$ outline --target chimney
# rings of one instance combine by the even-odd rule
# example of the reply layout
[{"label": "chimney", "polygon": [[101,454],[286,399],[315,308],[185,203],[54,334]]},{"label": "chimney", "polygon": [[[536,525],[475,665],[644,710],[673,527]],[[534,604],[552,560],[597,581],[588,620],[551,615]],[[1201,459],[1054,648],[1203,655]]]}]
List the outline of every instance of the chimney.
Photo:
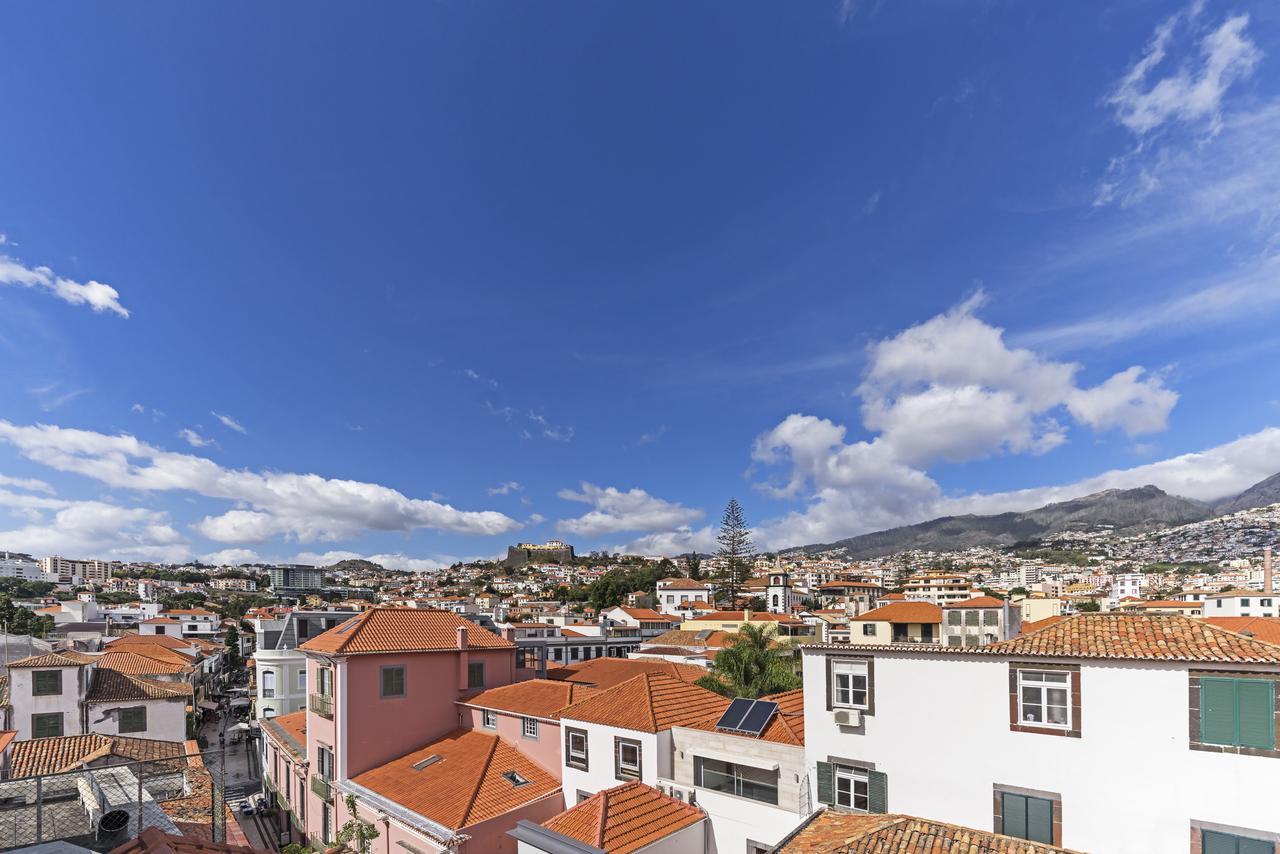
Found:
[{"label": "chimney", "polygon": [[1274,592],[1273,581],[1272,550],[1272,546],[1266,546],[1264,550],[1264,567],[1263,590],[1269,594]]},{"label": "chimney", "polygon": [[743,622],[750,622],[751,618],[751,611],[748,609],[744,609],[743,614]]}]

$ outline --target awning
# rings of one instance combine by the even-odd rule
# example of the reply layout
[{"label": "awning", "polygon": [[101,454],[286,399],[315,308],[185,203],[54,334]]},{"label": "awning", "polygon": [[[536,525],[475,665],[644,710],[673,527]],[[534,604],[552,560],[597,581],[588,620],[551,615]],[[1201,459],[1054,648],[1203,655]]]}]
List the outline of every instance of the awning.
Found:
[{"label": "awning", "polygon": [[219,707],[217,704],[206,700],[198,703],[199,708],[210,711],[217,711]]},{"label": "awning", "polygon": [[685,748],[695,756],[724,762],[736,765],[770,771],[777,771],[780,767],[778,762],[756,757],[746,757],[736,754],[698,747]]},{"label": "awning", "polygon": [[246,698],[235,698],[230,701],[230,707],[242,707],[250,705],[250,700]]}]

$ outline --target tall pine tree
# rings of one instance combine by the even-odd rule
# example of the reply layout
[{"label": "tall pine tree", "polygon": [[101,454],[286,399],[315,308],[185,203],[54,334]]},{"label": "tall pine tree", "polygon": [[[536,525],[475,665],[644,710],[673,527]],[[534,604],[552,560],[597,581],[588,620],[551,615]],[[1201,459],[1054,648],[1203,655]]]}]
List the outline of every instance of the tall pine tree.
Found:
[{"label": "tall pine tree", "polygon": [[743,511],[735,498],[731,498],[724,512],[719,533],[717,538],[720,545],[716,555],[724,565],[724,574],[729,594],[729,608],[734,609],[739,586],[746,578],[755,553]]}]

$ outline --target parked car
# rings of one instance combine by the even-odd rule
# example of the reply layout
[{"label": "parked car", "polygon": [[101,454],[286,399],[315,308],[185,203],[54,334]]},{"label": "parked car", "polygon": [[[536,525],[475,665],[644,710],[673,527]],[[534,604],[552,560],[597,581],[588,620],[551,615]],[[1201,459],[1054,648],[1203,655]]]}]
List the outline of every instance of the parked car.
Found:
[{"label": "parked car", "polygon": [[240,805],[240,810],[241,814],[248,816],[254,815],[255,811],[254,805],[246,798]]}]

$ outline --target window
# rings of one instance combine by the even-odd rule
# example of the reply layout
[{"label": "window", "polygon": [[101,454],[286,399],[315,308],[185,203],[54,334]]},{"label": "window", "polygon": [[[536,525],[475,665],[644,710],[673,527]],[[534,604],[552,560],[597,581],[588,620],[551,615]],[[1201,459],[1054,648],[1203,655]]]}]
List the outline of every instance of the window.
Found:
[{"label": "window", "polygon": [[587,733],[581,730],[566,728],[565,735],[565,749],[566,765],[584,771],[589,770]]},{"label": "window", "polygon": [[962,612],[958,609],[951,609],[947,611],[948,625],[955,626],[960,626],[962,623]]},{"label": "window", "polygon": [[1206,829],[1202,831],[1202,854],[1274,854],[1275,845],[1272,841],[1253,838]]},{"label": "window", "polygon": [[1024,723],[1070,730],[1071,726],[1070,715],[1070,674],[1066,672],[1018,670],[1018,698],[1019,720]]},{"label": "window", "polygon": [[1001,833],[1030,841],[1053,844],[1053,800],[1006,792],[1001,792]]},{"label": "window", "polygon": [[386,666],[381,668],[381,697],[386,698],[404,697],[406,692],[405,675],[405,668],[401,666]]},{"label": "window", "polygon": [[774,805],[778,804],[778,771],[767,770],[695,756],[695,785],[704,788]]},{"label": "window", "polygon": [[468,688],[483,688],[485,685],[485,667],[483,662],[470,662],[468,665]]},{"label": "window", "polygon": [[864,636],[876,636],[876,627],[874,623],[868,622],[863,625],[862,630]]},{"label": "window", "polygon": [[840,766],[835,766],[834,773],[835,805],[862,812],[867,812],[869,808],[869,786],[868,775],[862,769]]},{"label": "window", "polygon": [[327,843],[331,841],[332,835],[332,810],[330,806],[327,802],[322,802],[322,808],[321,837],[323,842]]},{"label": "window", "polygon": [[119,709],[119,725],[118,730],[120,734],[128,733],[145,732],[147,728],[147,710],[145,706],[123,708]]},{"label": "window", "polygon": [[1232,679],[1201,677],[1200,727],[1201,743],[1270,749],[1275,748],[1274,729],[1274,702],[1275,684],[1272,680],[1250,679]]},{"label": "window", "polygon": [[62,694],[62,670],[45,670],[43,671],[33,671],[33,681],[32,694],[36,696],[57,695]]},{"label": "window", "polygon": [[263,698],[275,698],[275,693],[276,675],[274,670],[266,669],[260,673],[260,680],[261,694]]},{"label": "window", "polygon": [[1268,598],[1263,598],[1259,600],[1260,607],[1268,607],[1272,606],[1273,599]]},{"label": "window", "polygon": [[831,698],[833,707],[868,709],[868,673],[866,661],[835,660],[832,665],[832,689]]},{"label": "window", "polygon": [[997,625],[999,621],[999,612],[995,610],[985,610],[983,613],[983,623],[988,626]]},{"label": "window", "polygon": [[484,728],[492,729],[496,729],[497,725],[496,712],[487,709],[482,711],[482,724]]},{"label": "window", "polygon": [[580,652],[579,648],[575,646],[571,648],[571,659],[575,661],[579,660]]},{"label": "window", "polygon": [[957,635],[949,635],[947,638],[947,645],[950,646],[957,647],[961,645],[962,640],[961,636]]},{"label": "window", "polygon": [[327,667],[321,667],[317,669],[317,693],[323,696],[332,696],[333,681],[332,669]]},{"label": "window", "polygon": [[32,714],[32,738],[59,737],[63,735],[63,713],[58,713]]},{"label": "window", "polygon": [[524,717],[522,720],[522,736],[529,739],[537,739],[539,735],[539,720],[529,717]]},{"label": "window", "polygon": [[328,747],[321,745],[317,747],[317,759],[315,773],[322,779],[327,781],[333,779],[334,765],[334,759],[332,750]]},{"label": "window", "polygon": [[297,673],[297,688],[299,692],[305,692],[306,690],[307,675],[305,669],[302,670]]},{"label": "window", "polygon": [[641,745],[639,741],[620,738],[615,738],[615,777],[620,780],[639,780],[641,776]]}]

